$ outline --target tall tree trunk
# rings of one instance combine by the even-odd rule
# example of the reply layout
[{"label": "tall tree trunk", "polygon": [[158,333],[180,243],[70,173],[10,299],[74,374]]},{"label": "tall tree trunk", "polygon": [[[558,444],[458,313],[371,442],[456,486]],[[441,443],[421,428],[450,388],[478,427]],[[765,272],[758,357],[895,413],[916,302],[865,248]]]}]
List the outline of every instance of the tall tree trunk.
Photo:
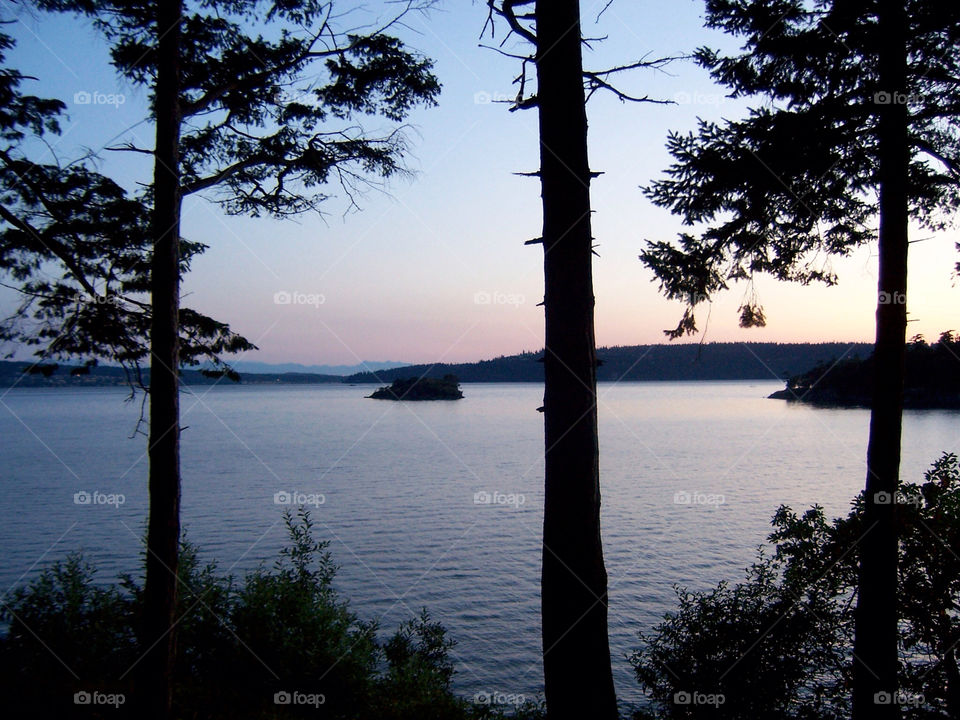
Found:
[{"label": "tall tree trunk", "polygon": [[898,536],[896,522],[900,459],[906,325],[908,233],[907,177],[909,160],[907,107],[903,101],[906,95],[906,42],[907,20],[904,4],[898,0],[881,0],[879,7],[879,78],[882,91],[890,93],[890,102],[879,108],[879,175],[880,197],[878,305],[876,315],[875,376],[868,448],[865,511],[866,533],[860,548],[859,590],[855,623],[853,716],[855,720],[892,719],[900,716],[900,706],[896,703],[898,655],[897,606],[898,578],[897,574]]},{"label": "tall tree trunk", "polygon": [[153,225],[154,246],[151,264],[152,302],[149,450],[149,515],[142,632],[141,640],[146,654],[140,662],[138,697],[140,705],[139,716],[157,720],[170,718],[172,695],[171,679],[175,650],[174,618],[177,593],[178,550],[180,530],[180,444],[178,371],[180,197],[179,158],[180,112],[179,105],[179,71],[181,0],[158,0],[156,4],[158,48],[155,94],[156,136]]},{"label": "tall tree trunk", "polygon": [[545,294],[545,496],[541,599],[546,706],[550,720],[569,718],[612,719],[617,717],[607,631],[607,580],[601,545],[598,452],[590,184],[578,0],[536,0],[538,102],[541,160]]}]

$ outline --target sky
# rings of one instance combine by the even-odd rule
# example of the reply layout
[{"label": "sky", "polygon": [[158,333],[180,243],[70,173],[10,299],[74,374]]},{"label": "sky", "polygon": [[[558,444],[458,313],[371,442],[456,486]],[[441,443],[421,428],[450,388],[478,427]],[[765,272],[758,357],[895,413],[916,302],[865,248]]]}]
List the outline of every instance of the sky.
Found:
[{"label": "sky", "polygon": [[[519,64],[482,45],[499,45],[506,29],[498,23],[496,39],[480,38],[487,14],[484,1],[440,0],[429,14],[409,16],[399,33],[406,43],[432,59],[443,90],[437,108],[417,109],[408,120],[411,178],[391,181],[385,193],[373,190],[360,199],[361,211],[345,214],[343,201],[332,199],[325,217],[306,215],[294,221],[229,217],[207,199],[192,195],[183,202],[182,234],[209,245],[183,282],[183,303],[228,323],[260,348],[237,359],[312,364],[351,364],[364,360],[464,362],[543,347],[542,247],[523,243],[541,233],[540,197],[537,180],[516,175],[539,167],[535,110],[512,112],[495,100],[513,97]],[[698,119],[717,120],[742,116],[750,102],[730,100],[694,62],[678,61],[661,72],[640,70],[621,80],[625,90],[675,102],[669,105],[624,103],[599,93],[588,103],[590,166],[603,174],[591,185],[598,256],[594,258],[597,342],[602,346],[666,342],[662,330],[676,326],[683,307],[660,296],[652,273],[637,259],[647,240],[671,240],[683,229],[678,218],[649,203],[639,188],[659,177],[671,161],[664,145],[669,130],[692,131]],[[51,151],[64,160],[97,150],[101,169],[131,189],[152,175],[146,158],[101,150],[126,141],[151,146],[145,92],[117,77],[108,63],[106,44],[84,20],[36,14],[6,3],[17,47],[9,53],[9,64],[36,78],[24,90],[65,100],[68,107],[63,136],[51,139]],[[759,276],[752,287],[765,308],[767,328],[739,329],[737,309],[751,288],[736,284],[697,316],[708,341],[873,341],[877,248],[865,245],[848,258],[832,261],[839,285],[802,287]],[[597,70],[649,57],[684,54],[702,45],[733,51],[736,41],[703,27],[703,0],[617,0],[597,19],[607,0],[584,0],[581,7],[585,35],[607,38],[585,50],[584,65]],[[954,273],[956,230],[935,234],[914,229],[911,248],[908,334],[922,333],[931,339],[946,329],[960,329]],[[369,118],[363,124],[374,132],[389,127],[385,121]],[[0,310],[15,306],[10,293],[0,295]],[[511,38],[503,49],[519,52],[523,44]]]}]

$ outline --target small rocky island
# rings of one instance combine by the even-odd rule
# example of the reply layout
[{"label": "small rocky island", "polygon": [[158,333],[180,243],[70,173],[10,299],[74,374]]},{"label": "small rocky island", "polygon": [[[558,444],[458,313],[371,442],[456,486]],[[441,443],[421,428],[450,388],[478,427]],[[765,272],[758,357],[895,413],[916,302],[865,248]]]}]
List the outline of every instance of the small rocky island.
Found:
[{"label": "small rocky island", "polygon": [[395,379],[391,385],[380,388],[367,397],[375,399],[420,401],[433,400],[458,400],[464,397],[459,387],[459,382],[457,377],[453,375],[447,375],[442,378],[421,378]]},{"label": "small rocky island", "polygon": [[[928,344],[921,336],[914,337],[906,347],[904,394],[904,407],[910,409],[960,409],[960,339],[951,332],[944,332],[936,342]],[[806,372],[789,378],[785,389],[771,394],[770,398],[821,406],[870,408],[872,401],[874,365],[872,356],[865,359],[855,357],[821,364]]]}]

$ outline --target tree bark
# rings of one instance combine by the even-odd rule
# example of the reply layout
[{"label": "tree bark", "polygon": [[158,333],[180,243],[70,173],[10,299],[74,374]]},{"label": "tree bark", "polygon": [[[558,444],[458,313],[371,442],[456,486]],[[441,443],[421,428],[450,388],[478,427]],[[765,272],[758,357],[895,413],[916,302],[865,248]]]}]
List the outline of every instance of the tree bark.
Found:
[{"label": "tree bark", "polygon": [[899,481],[906,328],[908,233],[908,208],[907,183],[909,159],[907,107],[905,103],[907,66],[906,42],[907,18],[903,2],[884,0],[879,4],[879,75],[881,90],[888,93],[890,102],[879,106],[879,272],[876,320],[875,375],[867,460],[865,520],[866,534],[861,542],[858,599],[855,618],[853,720],[891,720],[900,716],[901,708],[897,701],[898,638],[896,596],[898,588],[898,544],[896,495]]},{"label": "tree bark", "polygon": [[179,169],[180,116],[179,103],[179,72],[181,0],[158,0],[156,6],[158,54],[154,104],[156,123],[153,224],[154,244],[151,266],[152,313],[149,430],[149,513],[142,632],[143,657],[139,664],[138,687],[139,716],[159,720],[171,717],[172,689],[171,681],[175,652],[175,615],[180,527],[180,482],[179,371],[179,251],[181,203]]},{"label": "tree bark", "polygon": [[569,718],[612,719],[617,716],[607,631],[607,579],[601,545],[591,217],[585,100],[582,79],[581,37],[578,0],[536,0],[538,102],[541,160],[545,294],[545,495],[541,598],[545,695],[548,717],[552,720]]}]

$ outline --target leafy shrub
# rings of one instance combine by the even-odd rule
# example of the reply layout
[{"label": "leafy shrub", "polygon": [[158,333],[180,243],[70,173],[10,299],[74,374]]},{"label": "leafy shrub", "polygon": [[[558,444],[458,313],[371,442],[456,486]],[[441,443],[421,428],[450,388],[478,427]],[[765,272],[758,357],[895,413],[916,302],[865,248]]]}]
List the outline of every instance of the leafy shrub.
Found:
[{"label": "leafy shrub", "polygon": [[[377,640],[377,624],[360,620],[331,585],[337,570],[325,542],[314,541],[309,513],[305,511],[285,516],[290,542],[270,569],[261,566],[240,581],[219,574],[215,564],[200,565],[196,548],[185,542],[180,549],[177,655],[175,669],[175,716],[182,718],[329,718],[357,720],[460,720],[503,717],[502,712],[472,705],[451,692],[454,668],[448,656],[453,644],[440,624],[431,621],[425,610],[384,641]],[[95,570],[76,553],[44,570],[34,582],[16,590],[0,609],[0,618],[9,628],[0,638],[0,689],[10,718],[83,717],[133,718],[131,672],[140,655],[136,631],[142,599],[142,581],[128,575],[116,586],[101,587],[95,581]],[[518,710],[516,717],[529,720],[543,716],[542,709],[531,704]],[[99,692],[101,703],[76,704],[74,694]],[[101,701],[120,697],[112,706]]]},{"label": "leafy shrub", "polygon": [[101,588],[94,584],[96,570],[78,554],[71,554],[47,569],[29,586],[15,589],[0,607],[0,621],[10,625],[8,631],[0,640],[0,688],[7,717],[28,718],[95,716],[91,707],[90,714],[80,713],[86,708],[74,704],[74,694],[94,688],[105,694],[129,695],[129,685],[124,674],[138,657],[133,611],[129,596],[116,587]]},{"label": "leafy shrub", "polygon": [[[691,718],[848,718],[852,656],[853,612],[856,602],[858,548],[867,531],[863,521],[864,499],[859,496],[848,516],[828,522],[821,507],[815,506],[800,516],[782,505],[773,517],[772,555],[761,549],[744,582],[733,585],[723,582],[705,593],[676,589],[680,606],[649,634],[640,634],[642,646],[631,658],[638,680],[658,711],[640,711],[636,717]],[[904,717],[922,719],[960,717],[960,672],[955,651],[960,639],[960,474],[956,454],[944,454],[925,474],[924,484],[904,484],[895,499],[900,529],[899,567],[900,591],[901,703]]]}]

